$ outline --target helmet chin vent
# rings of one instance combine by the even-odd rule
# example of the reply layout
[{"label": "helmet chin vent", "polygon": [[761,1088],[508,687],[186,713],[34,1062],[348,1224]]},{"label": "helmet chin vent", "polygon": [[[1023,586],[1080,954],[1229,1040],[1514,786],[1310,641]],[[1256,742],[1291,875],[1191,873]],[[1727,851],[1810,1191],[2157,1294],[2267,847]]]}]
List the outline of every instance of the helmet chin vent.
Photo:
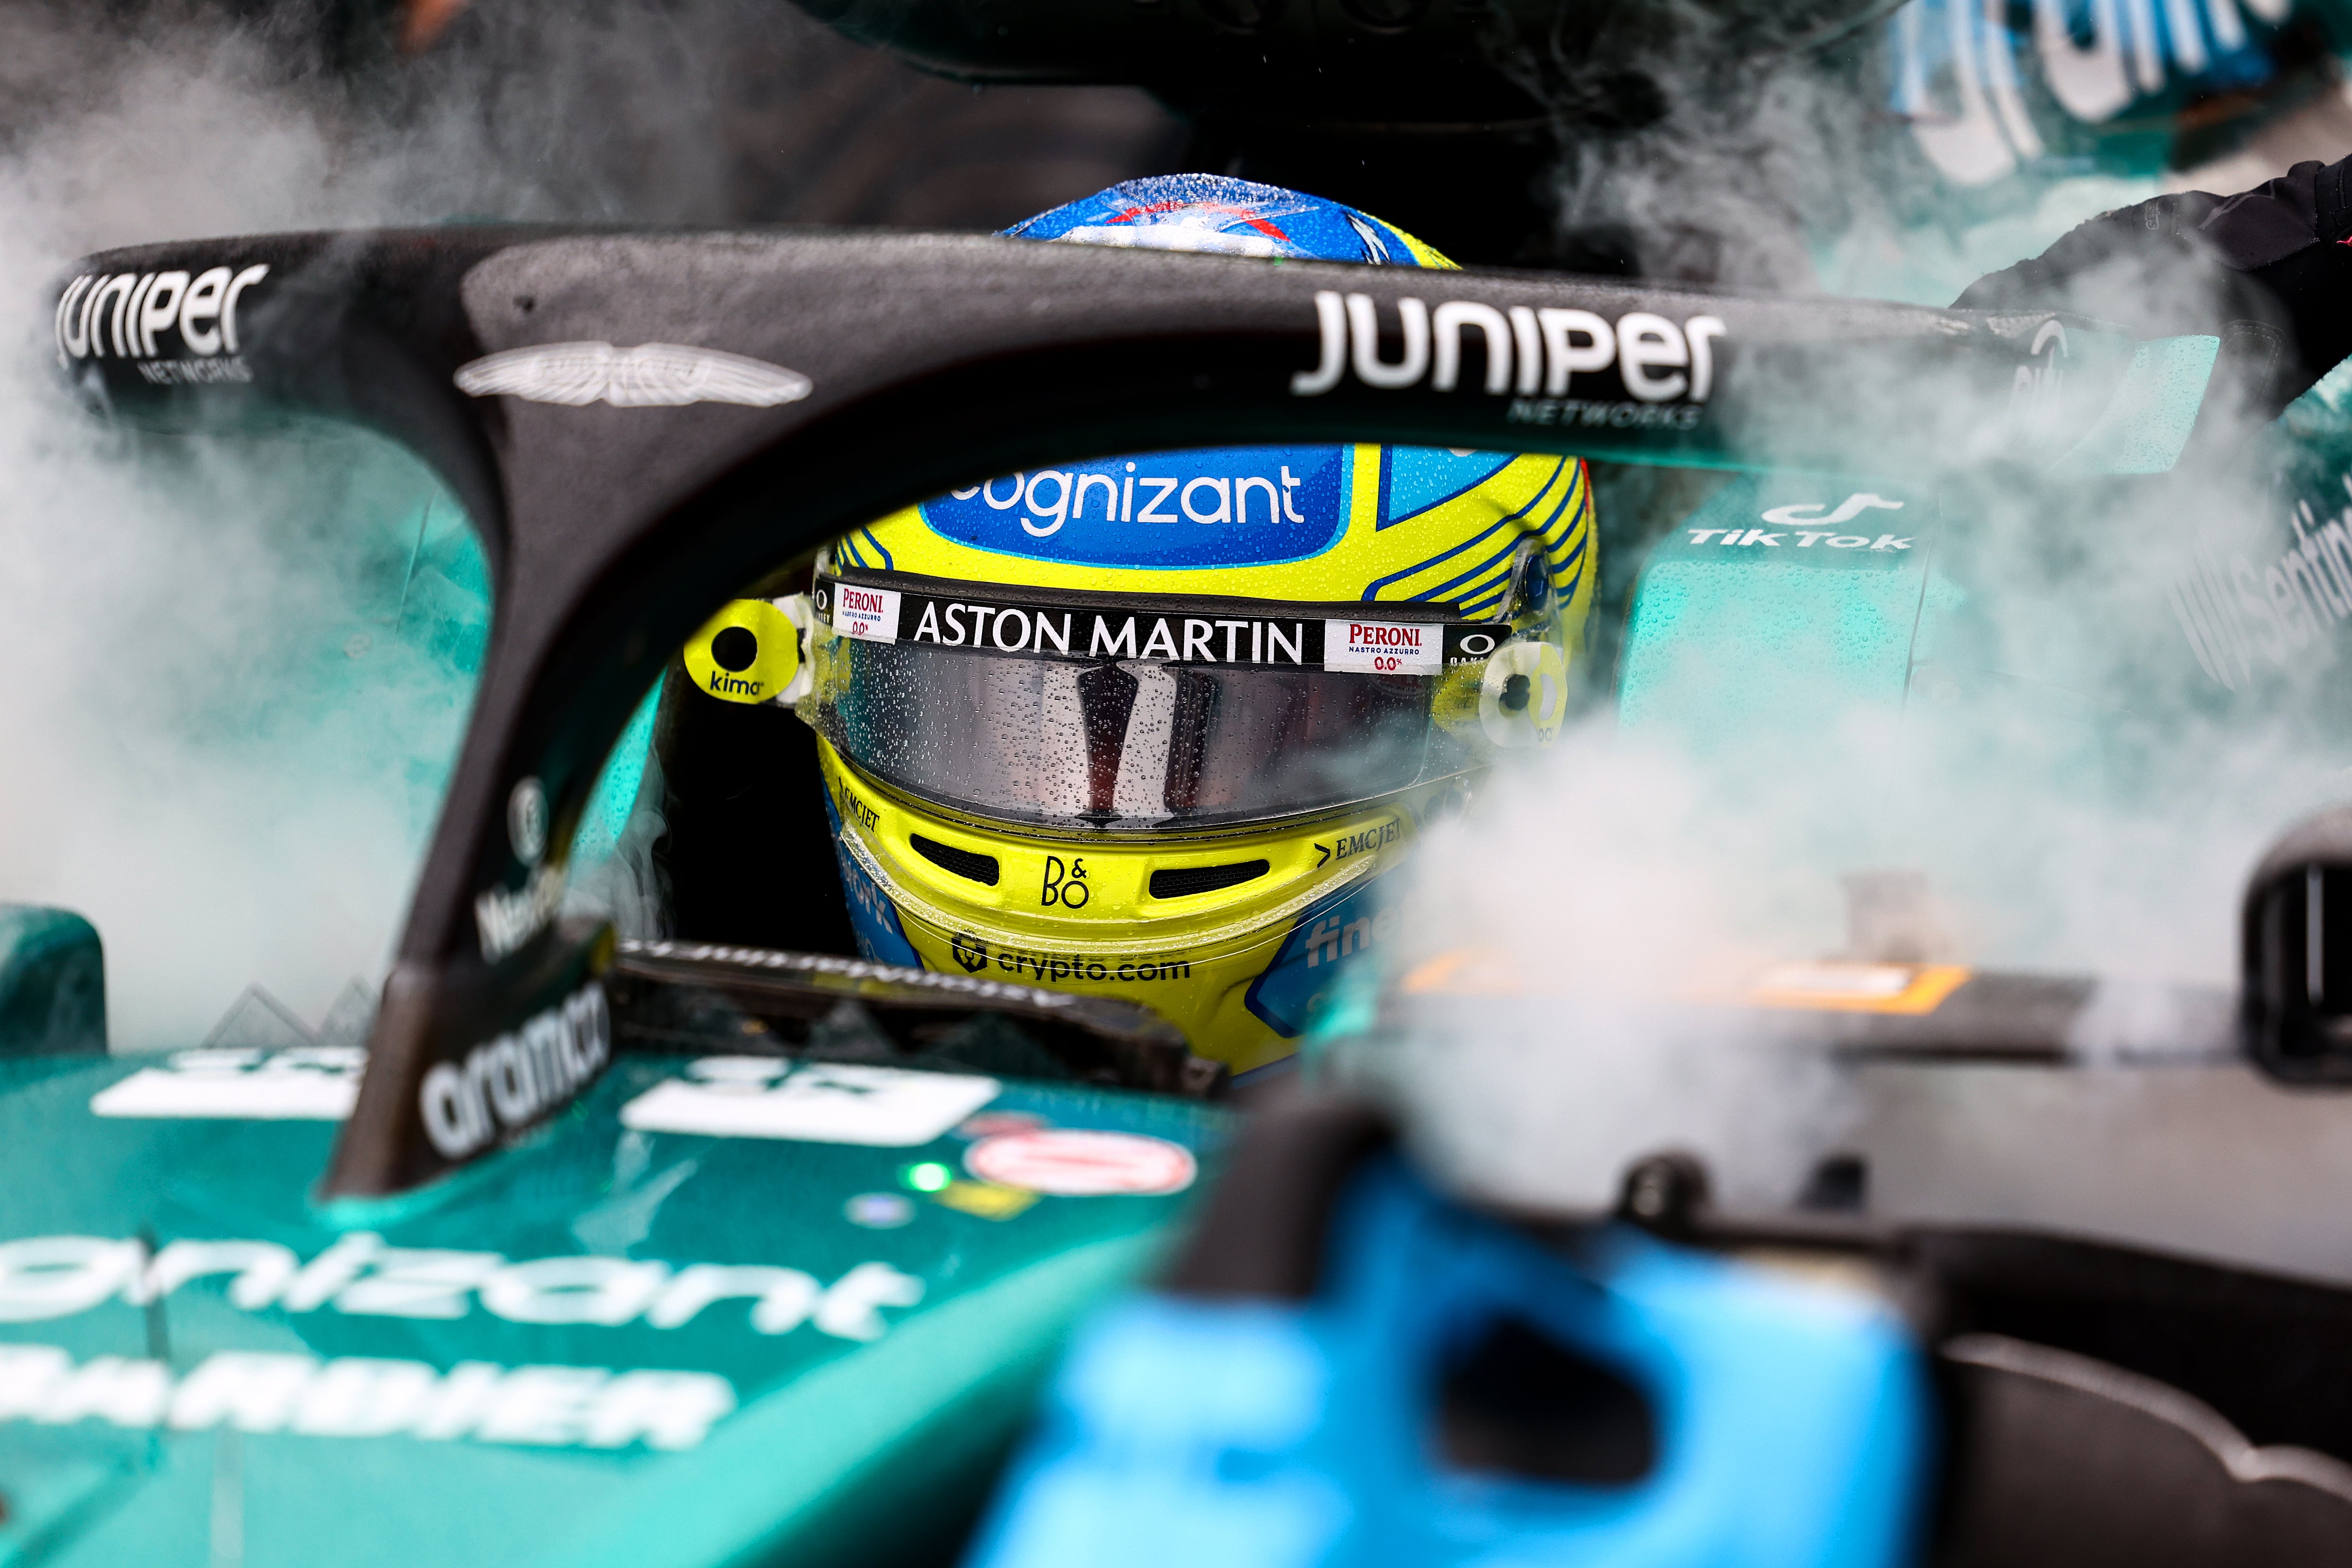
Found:
[{"label": "helmet chin vent", "polygon": [[909,841],[911,847],[929,861],[955,874],[991,886],[996,885],[1000,877],[1000,862],[995,857],[947,845],[918,834],[910,834]]},{"label": "helmet chin vent", "polygon": [[1157,870],[1150,874],[1148,890],[1154,899],[1176,898],[1222,890],[1264,876],[1270,868],[1270,862],[1260,859],[1243,862]]}]

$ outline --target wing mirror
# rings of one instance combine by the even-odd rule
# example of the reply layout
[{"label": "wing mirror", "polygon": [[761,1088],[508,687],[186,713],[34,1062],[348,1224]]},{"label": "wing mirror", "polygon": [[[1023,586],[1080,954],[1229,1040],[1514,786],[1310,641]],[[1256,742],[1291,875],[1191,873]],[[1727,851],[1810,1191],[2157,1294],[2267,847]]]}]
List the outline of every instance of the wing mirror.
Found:
[{"label": "wing mirror", "polygon": [[2241,1025],[2247,1051],[2258,1065],[2274,1077],[2294,1082],[2352,1083],[2352,809],[2336,809],[2312,818],[2289,831],[2266,855],[2250,879],[2242,909]]}]

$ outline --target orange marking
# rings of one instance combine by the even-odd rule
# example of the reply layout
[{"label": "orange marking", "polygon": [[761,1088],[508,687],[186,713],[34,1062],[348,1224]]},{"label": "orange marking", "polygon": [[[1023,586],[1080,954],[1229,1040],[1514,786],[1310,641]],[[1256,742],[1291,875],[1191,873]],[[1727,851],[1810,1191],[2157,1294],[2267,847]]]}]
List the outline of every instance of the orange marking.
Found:
[{"label": "orange marking", "polygon": [[1509,962],[1499,955],[1476,949],[1456,949],[1440,955],[1416,967],[1399,981],[1399,991],[1410,995],[1437,995],[1512,997],[1526,995],[1526,987]]},{"label": "orange marking", "polygon": [[1767,974],[1745,999],[1751,1005],[1786,1009],[1864,1012],[1916,1016],[1932,1012],[1972,976],[1969,966],[1824,962],[1786,966]]}]

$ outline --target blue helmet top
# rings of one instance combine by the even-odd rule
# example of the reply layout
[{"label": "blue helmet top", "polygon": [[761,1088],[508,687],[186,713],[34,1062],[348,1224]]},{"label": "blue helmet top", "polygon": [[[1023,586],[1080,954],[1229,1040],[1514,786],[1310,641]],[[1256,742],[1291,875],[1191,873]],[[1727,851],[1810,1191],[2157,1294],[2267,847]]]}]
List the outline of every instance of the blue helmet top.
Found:
[{"label": "blue helmet top", "polygon": [[[1513,587],[1508,569],[1525,537],[1538,540],[1559,582],[1544,584],[1544,599],[1573,600],[1583,574],[1591,492],[1575,460],[1549,457],[1520,464],[1512,454],[1347,444],[1224,446],[1118,455],[1000,477],[929,499],[917,509],[920,528],[904,517],[848,533],[835,546],[835,560],[853,569],[1066,585],[1058,571],[1070,567],[1188,574],[1189,591],[1299,599],[1440,599],[1487,611]],[[1008,237],[1371,265],[1451,268],[1446,257],[1394,226],[1334,200],[1215,174],[1181,174],[1127,181],[1006,229]],[[1365,536],[1352,551],[1339,549],[1358,524]],[[1262,568],[1285,568],[1278,577],[1242,580]],[[1241,572],[1241,577],[1203,580],[1199,573]],[[967,549],[998,560],[961,559]]]},{"label": "blue helmet top", "polygon": [[1343,204],[1290,190],[1219,175],[1187,173],[1130,180],[1033,217],[1004,231],[1011,237],[1265,256],[1412,267],[1451,266],[1439,253],[1391,225]]}]

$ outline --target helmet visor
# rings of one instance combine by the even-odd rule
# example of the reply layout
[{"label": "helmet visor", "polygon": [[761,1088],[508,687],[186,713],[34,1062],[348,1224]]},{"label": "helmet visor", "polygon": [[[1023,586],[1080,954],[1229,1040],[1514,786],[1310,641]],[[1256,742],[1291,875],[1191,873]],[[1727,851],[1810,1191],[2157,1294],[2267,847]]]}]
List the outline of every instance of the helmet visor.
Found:
[{"label": "helmet visor", "polygon": [[[841,754],[869,774],[924,800],[1003,820],[1108,831],[1243,824],[1345,806],[1479,766],[1487,748],[1437,719],[1445,686],[1467,684],[1474,715],[1481,669],[1511,633],[1507,623],[1363,618],[1364,606],[1304,607],[1080,596],[972,599],[940,582],[939,591],[821,574],[814,589],[819,619],[835,635],[816,637],[813,693],[802,710]],[[1383,618],[1425,607],[1380,605]]]}]

